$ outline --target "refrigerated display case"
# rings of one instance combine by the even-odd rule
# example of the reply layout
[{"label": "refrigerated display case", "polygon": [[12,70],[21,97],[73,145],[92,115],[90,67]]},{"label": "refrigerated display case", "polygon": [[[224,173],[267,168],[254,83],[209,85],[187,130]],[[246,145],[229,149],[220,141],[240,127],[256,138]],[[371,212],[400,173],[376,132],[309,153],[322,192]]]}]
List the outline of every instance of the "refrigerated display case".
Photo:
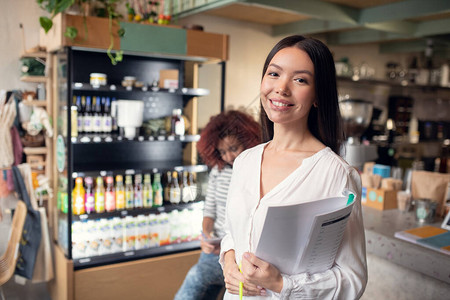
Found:
[{"label": "refrigerated display case", "polygon": [[[116,272],[132,272],[137,265],[148,265],[154,272],[160,268],[160,274],[151,280],[157,285],[166,286],[166,293],[172,296],[175,287],[179,285],[189,267],[195,262],[199,254],[203,201],[202,184],[191,185],[196,189],[194,195],[187,202],[173,203],[165,201],[162,205],[158,205],[87,212],[74,211],[73,191],[76,178],[100,178],[124,176],[148,175],[153,182],[157,177],[162,177],[164,186],[166,172],[194,174],[197,180],[207,180],[207,167],[197,163],[195,144],[199,139],[196,123],[196,110],[198,98],[209,93],[206,89],[196,88],[195,79],[189,78],[189,74],[195,74],[198,66],[204,59],[184,57],[156,56],[143,53],[125,53],[123,62],[116,66],[112,65],[104,51],[77,47],[65,47],[54,53],[54,80],[56,133],[55,144],[56,203],[54,211],[54,234],[56,242],[57,273],[59,268],[66,277],[61,285],[66,285],[65,292],[55,292],[58,298],[86,299],[88,285],[96,285],[95,280],[106,269],[110,269],[112,278]],[[126,138],[122,129],[105,132],[83,132],[78,129],[77,114],[86,114],[86,102],[80,106],[79,99],[95,98],[103,104],[107,102],[138,100],[144,103],[143,124],[159,121],[158,129],[145,130],[142,126],[134,138]],[[170,120],[173,111],[182,109],[183,119],[188,125],[184,134],[174,134],[170,129]],[[158,83],[161,70],[176,70],[178,74],[178,87],[162,88]],[[93,73],[107,74],[106,85],[91,85],[89,76]],[[145,84],[129,87],[122,83],[125,76],[133,76]],[[176,275],[166,270],[169,265],[179,269]],[[143,280],[138,286],[138,290],[146,288]],[[110,109],[101,109],[97,113],[108,113]],[[79,291],[81,281],[85,287]],[[109,283],[117,283],[114,278]],[[190,81],[188,88],[185,81]],[[108,293],[106,286],[104,293]]]}]

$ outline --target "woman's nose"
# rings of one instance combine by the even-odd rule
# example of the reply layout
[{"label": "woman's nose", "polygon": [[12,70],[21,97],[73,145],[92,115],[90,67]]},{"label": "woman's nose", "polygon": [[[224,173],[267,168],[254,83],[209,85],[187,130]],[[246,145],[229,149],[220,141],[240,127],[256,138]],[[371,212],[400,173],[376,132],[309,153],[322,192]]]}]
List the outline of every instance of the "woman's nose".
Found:
[{"label": "woman's nose", "polygon": [[289,93],[289,89],[288,84],[285,80],[281,79],[279,79],[277,83],[276,90],[277,93],[284,95]]}]

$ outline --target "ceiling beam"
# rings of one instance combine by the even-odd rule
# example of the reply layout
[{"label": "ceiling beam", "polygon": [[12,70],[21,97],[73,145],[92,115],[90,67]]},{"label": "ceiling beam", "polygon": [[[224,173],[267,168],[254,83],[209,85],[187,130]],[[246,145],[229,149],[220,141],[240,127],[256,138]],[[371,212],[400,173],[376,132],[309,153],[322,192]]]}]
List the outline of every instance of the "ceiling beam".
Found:
[{"label": "ceiling beam", "polygon": [[376,23],[389,21],[400,20],[422,17],[434,14],[450,12],[450,0],[407,0],[403,1],[362,9],[360,13],[358,23],[362,24],[369,23]]},{"label": "ceiling beam", "polygon": [[315,0],[281,0],[277,1],[271,0],[241,0],[240,2],[257,5],[260,5],[267,8],[280,9],[285,10],[318,19],[325,20],[333,20],[352,24],[356,24],[359,17],[359,10],[344,6],[339,5],[332,3]]},{"label": "ceiling beam", "polygon": [[333,33],[327,35],[327,42],[331,45],[359,44],[362,43],[376,43],[394,40],[398,40],[411,38],[410,36],[398,33],[383,32],[375,30],[367,29],[361,29],[357,30],[349,31]]},{"label": "ceiling beam", "polygon": [[333,31],[351,29],[358,28],[358,25],[353,25],[348,23],[331,20],[325,20],[309,19],[309,20],[294,22],[282,25],[272,26],[272,36],[277,36],[293,34],[300,34],[305,35],[314,34]]},{"label": "ceiling beam", "polygon": [[435,35],[446,34],[450,33],[450,19],[439,19],[441,20],[436,20],[424,22],[419,23],[418,26],[417,30],[414,35],[414,36],[419,37],[430,36]]}]

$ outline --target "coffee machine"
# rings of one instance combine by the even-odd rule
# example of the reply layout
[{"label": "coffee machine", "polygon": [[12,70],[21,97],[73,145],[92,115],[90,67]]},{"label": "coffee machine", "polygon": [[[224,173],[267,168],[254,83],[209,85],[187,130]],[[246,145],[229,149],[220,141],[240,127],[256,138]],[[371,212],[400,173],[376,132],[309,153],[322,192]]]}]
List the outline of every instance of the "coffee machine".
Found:
[{"label": "coffee machine", "polygon": [[378,158],[377,151],[377,146],[369,143],[368,141],[361,143],[361,136],[368,127],[372,118],[373,108],[373,104],[368,101],[360,99],[344,99],[339,102],[340,111],[343,121],[344,131],[347,138],[344,147],[342,155],[347,162],[362,172],[364,163],[369,161],[373,161]]}]

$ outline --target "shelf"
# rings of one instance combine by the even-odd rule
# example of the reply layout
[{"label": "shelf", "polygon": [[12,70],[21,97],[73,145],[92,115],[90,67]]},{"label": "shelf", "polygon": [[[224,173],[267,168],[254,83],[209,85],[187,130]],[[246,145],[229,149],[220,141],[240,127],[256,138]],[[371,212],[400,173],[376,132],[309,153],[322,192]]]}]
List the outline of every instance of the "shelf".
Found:
[{"label": "shelf", "polygon": [[47,105],[47,100],[30,100],[32,101],[23,100],[22,103],[28,106],[29,106],[46,107]]},{"label": "shelf", "polygon": [[114,85],[114,84],[97,87],[93,87],[90,83],[81,83],[77,82],[72,84],[72,88],[74,92],[79,91],[88,92],[86,91],[99,92],[135,92],[158,93],[167,93],[186,96],[202,96],[209,95],[209,90],[201,88],[185,88],[187,87],[176,89],[167,89],[156,87],[150,87],[146,86],[139,88],[132,87],[127,88],[120,85]]},{"label": "shelf", "polygon": [[81,135],[77,137],[72,137],[71,140],[72,144],[85,144],[110,143],[114,143],[118,142],[123,143],[135,143],[163,141],[171,141],[192,142],[196,142],[200,140],[200,135],[195,135],[173,136],[151,136],[147,137],[141,136],[130,140],[116,135],[98,135]]},{"label": "shelf", "polygon": [[198,249],[200,248],[200,241],[196,240],[197,241],[192,241],[166,245],[162,246],[145,249],[135,250],[104,255],[85,258],[74,259],[73,263],[75,270],[91,267],[104,265],[108,264],[147,258],[175,253],[180,252]]},{"label": "shelf", "polygon": [[165,212],[166,213],[176,210],[180,211],[186,209],[194,208],[199,203],[204,200],[195,200],[197,201],[186,203],[164,205],[159,207],[146,208],[126,210],[122,210],[111,212],[97,213],[78,215],[72,215],[72,221],[96,220],[101,219],[117,217],[121,217],[132,216],[134,217],[140,215],[157,214]]},{"label": "shelf", "polygon": [[24,82],[33,83],[46,83],[48,79],[48,77],[44,76],[29,76],[28,75],[20,77],[20,80]]},{"label": "shelf", "polygon": [[444,87],[436,85],[422,85],[409,83],[405,84],[403,84],[400,82],[375,79],[364,78],[357,80],[353,80],[352,77],[338,76],[337,77],[337,81],[348,82],[358,83],[362,84],[383,85],[392,86],[390,87],[411,88],[415,89],[432,90],[436,90],[440,89],[445,90],[450,90],[450,87]]},{"label": "shelf", "polygon": [[[83,165],[77,167],[78,170],[82,171],[76,171],[72,173],[72,178],[89,176],[93,177],[100,176],[132,175],[136,174],[153,173],[170,171],[174,170],[180,172],[184,171],[197,173],[209,171],[207,165],[181,165],[174,162],[163,162],[159,161],[154,163],[144,164],[140,164],[136,169],[132,169],[131,166],[128,168],[120,168],[123,166],[118,165],[116,169],[112,170],[108,169],[102,169],[101,167],[95,170],[91,170],[86,167],[85,169]],[[99,166],[98,164],[95,166]]]},{"label": "shelf", "polygon": [[26,52],[22,54],[20,58],[37,58],[46,59],[47,55],[48,54],[44,51],[37,51],[35,52]]},{"label": "shelf", "polygon": [[45,147],[25,147],[24,146],[23,151],[26,155],[33,155],[46,154],[48,153],[48,149]]}]

